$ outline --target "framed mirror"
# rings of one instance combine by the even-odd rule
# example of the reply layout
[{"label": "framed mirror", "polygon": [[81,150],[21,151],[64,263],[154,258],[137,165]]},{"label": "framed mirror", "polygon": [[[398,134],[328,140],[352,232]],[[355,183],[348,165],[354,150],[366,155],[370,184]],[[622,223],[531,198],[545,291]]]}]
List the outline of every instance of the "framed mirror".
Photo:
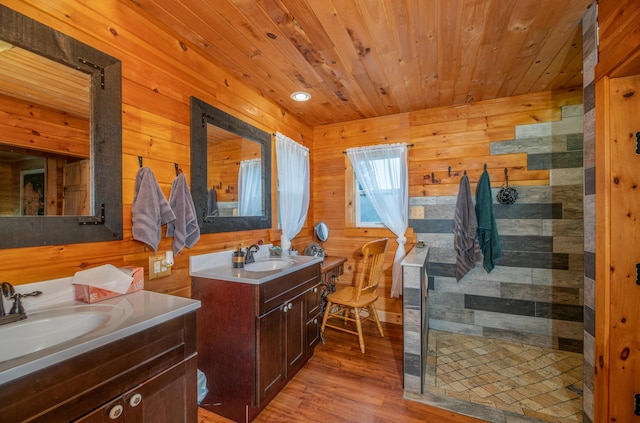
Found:
[{"label": "framed mirror", "polygon": [[122,224],[121,67],[120,61],[4,6],[0,5],[0,121],[0,183],[3,188],[0,197],[0,248],[7,248],[106,241],[122,239]]},{"label": "framed mirror", "polygon": [[191,97],[191,191],[199,222],[201,233],[216,233],[271,228],[271,135],[241,120],[194,97]]}]

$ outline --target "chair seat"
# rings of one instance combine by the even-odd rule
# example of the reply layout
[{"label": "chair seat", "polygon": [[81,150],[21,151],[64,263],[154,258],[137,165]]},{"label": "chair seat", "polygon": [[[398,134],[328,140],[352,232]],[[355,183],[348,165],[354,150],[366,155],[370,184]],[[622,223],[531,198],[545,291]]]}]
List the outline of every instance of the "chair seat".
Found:
[{"label": "chair seat", "polygon": [[361,297],[356,301],[354,300],[355,296],[356,288],[352,286],[341,289],[333,293],[327,294],[327,299],[333,303],[337,303],[343,305],[351,307],[365,307],[369,304],[372,303],[378,299],[377,293],[370,293],[359,296]]}]

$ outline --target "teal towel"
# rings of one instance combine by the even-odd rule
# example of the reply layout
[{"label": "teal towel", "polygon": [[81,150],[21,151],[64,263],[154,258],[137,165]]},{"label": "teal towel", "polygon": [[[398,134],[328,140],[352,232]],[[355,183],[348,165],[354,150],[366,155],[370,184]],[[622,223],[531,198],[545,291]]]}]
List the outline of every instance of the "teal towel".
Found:
[{"label": "teal towel", "polygon": [[488,172],[485,169],[478,183],[476,193],[476,205],[475,207],[478,226],[478,241],[484,257],[483,262],[483,266],[487,272],[491,272],[495,266],[495,262],[501,255],[501,246],[494,212],[493,199]]}]

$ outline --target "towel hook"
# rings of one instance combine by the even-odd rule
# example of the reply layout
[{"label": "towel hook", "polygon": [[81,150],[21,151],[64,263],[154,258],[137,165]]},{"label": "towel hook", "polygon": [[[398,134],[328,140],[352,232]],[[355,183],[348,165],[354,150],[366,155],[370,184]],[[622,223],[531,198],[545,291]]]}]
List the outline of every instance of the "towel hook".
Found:
[{"label": "towel hook", "polygon": [[488,170],[487,169],[487,165],[488,164],[484,163],[484,171]]},{"label": "towel hook", "polygon": [[451,177],[451,166],[448,166],[448,176]]},{"label": "towel hook", "polygon": [[178,163],[174,163],[175,171],[177,177],[181,171],[179,168],[179,167]]},{"label": "towel hook", "polygon": [[467,176],[467,172],[468,171],[464,170],[464,176]]},{"label": "towel hook", "polygon": [[141,168],[143,167],[143,158],[142,156],[138,156],[138,161],[140,169]]}]

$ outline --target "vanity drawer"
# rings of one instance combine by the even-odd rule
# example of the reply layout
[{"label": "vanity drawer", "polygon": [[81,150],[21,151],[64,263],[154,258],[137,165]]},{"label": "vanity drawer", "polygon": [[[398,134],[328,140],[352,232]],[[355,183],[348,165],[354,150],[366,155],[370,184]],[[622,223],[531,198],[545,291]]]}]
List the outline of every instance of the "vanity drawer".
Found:
[{"label": "vanity drawer", "polygon": [[320,272],[320,263],[303,268],[298,271],[259,285],[258,289],[257,308],[258,315],[261,315],[304,292],[308,290],[318,283]]}]

